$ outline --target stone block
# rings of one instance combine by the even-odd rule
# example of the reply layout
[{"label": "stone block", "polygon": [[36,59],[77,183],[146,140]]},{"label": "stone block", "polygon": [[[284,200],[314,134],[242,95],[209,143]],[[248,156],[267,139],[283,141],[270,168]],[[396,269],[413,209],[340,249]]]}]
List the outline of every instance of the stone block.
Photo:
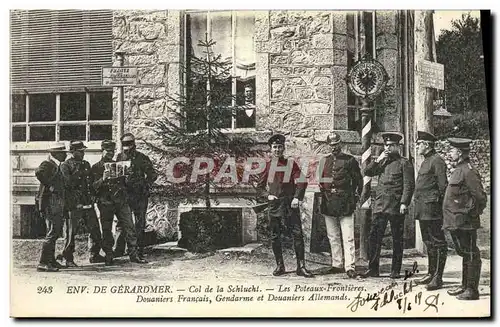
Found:
[{"label": "stone block", "polygon": [[347,114],[343,114],[337,113],[335,111],[334,119],[334,123],[333,125],[334,129],[339,130],[347,130],[348,126],[348,118]]},{"label": "stone block", "polygon": [[331,113],[331,104],[322,102],[308,102],[302,104],[303,112],[308,115],[325,114]]},{"label": "stone block", "polygon": [[270,97],[269,82],[269,54],[265,53],[256,53],[256,76],[257,74],[256,83],[256,104],[258,108],[267,107],[269,104]]},{"label": "stone block", "polygon": [[377,50],[384,49],[392,49],[397,50],[398,48],[398,40],[397,36],[398,35],[385,33],[385,34],[378,35],[376,38],[376,46]]},{"label": "stone block", "polygon": [[287,11],[282,11],[274,10],[269,12],[270,26],[271,28],[278,27],[287,24],[288,20]]},{"label": "stone block", "polygon": [[309,55],[305,51],[299,50],[294,50],[290,55],[290,62],[293,64],[309,64],[311,63],[311,59]]},{"label": "stone block", "polygon": [[312,85],[315,86],[327,86],[332,85],[332,81],[331,77],[327,76],[317,76],[319,77],[314,77],[312,80]]},{"label": "stone block", "polygon": [[273,77],[286,77],[292,74],[293,74],[293,68],[284,66],[282,67],[278,67],[274,66],[276,67],[271,67],[270,74]]},{"label": "stone block", "polygon": [[180,62],[181,54],[181,48],[180,44],[167,44],[163,42],[162,42],[160,48],[159,46],[157,51],[158,57],[158,61],[159,63],[163,63]]},{"label": "stone block", "polygon": [[271,41],[256,41],[255,44],[255,51],[259,53],[263,53],[262,52],[266,53],[279,54],[282,50],[282,42],[277,40],[273,40]]},{"label": "stone block", "polygon": [[164,24],[160,22],[154,22],[144,21],[128,21],[128,33],[126,38],[132,41],[141,41],[145,40],[147,41],[151,41],[159,39],[166,39],[166,28]]},{"label": "stone block", "polygon": [[276,40],[285,40],[289,38],[297,36],[296,35],[296,27],[294,26],[281,26],[279,27],[271,28],[270,31],[271,36],[271,40],[275,41]]},{"label": "stone block", "polygon": [[307,12],[308,16],[306,24],[305,22],[306,34],[307,36],[311,36],[315,34],[322,33],[331,33],[332,31],[331,21],[329,12]]},{"label": "stone block", "polygon": [[332,13],[333,19],[333,32],[339,34],[347,34],[347,14],[346,12],[342,12],[338,11],[340,12],[334,12]]},{"label": "stone block", "polygon": [[126,39],[128,34],[128,26],[126,18],[122,16],[118,15],[113,15],[113,20],[112,29],[113,39]]},{"label": "stone block", "polygon": [[113,47],[115,51],[120,51],[125,52],[126,56],[129,55],[153,55],[159,48],[156,41],[144,41],[132,42],[127,40],[123,40],[123,41],[115,43],[114,47]]},{"label": "stone block", "polygon": [[311,116],[311,128],[314,129],[320,129],[331,130],[333,127],[333,114],[316,114],[318,115]]},{"label": "stone block", "polygon": [[323,100],[331,102],[333,99],[333,92],[332,87],[317,87],[316,90],[316,95],[319,100]]},{"label": "stone block", "polygon": [[341,50],[345,50],[347,47],[347,37],[345,34],[341,34],[335,33],[332,36],[332,47],[335,49]]},{"label": "stone block", "polygon": [[128,61],[128,65],[133,66],[141,66],[152,65],[150,64],[155,63],[159,60],[156,59],[158,58],[156,54],[148,55],[141,55],[137,54],[139,55],[130,55],[126,57],[126,61]]},{"label": "stone block", "polygon": [[315,98],[315,93],[313,88],[307,87],[303,87],[299,88],[296,88],[296,93],[297,99],[306,100],[310,100]]},{"label": "stone block", "polygon": [[330,49],[313,49],[309,51],[310,58],[309,63],[315,65],[335,65],[334,50]]},{"label": "stone block", "polygon": [[304,130],[312,127],[311,126],[311,125],[309,117],[300,112],[298,112],[290,111],[283,115],[282,124],[282,129],[289,132],[291,131]]},{"label": "stone block", "polygon": [[283,97],[283,95],[285,84],[283,80],[279,79],[275,79],[271,80],[271,98],[274,99],[278,99]]},{"label": "stone block", "polygon": [[150,102],[140,103],[136,106],[138,111],[138,115],[143,118],[151,118],[151,119],[163,117],[165,115],[166,111],[166,104],[165,99],[158,99]]},{"label": "stone block", "polygon": [[289,57],[288,55],[270,54],[270,63],[273,64],[288,64],[289,62]]},{"label": "stone block", "polygon": [[303,86],[306,84],[303,78],[301,77],[295,77],[291,78],[285,79],[286,85],[293,86]]},{"label": "stone block", "polygon": [[168,64],[168,72],[166,76],[165,76],[167,87],[168,95],[172,97],[177,98],[180,93],[181,93],[182,89],[182,72],[179,63],[172,63]]},{"label": "stone block", "polygon": [[269,39],[270,26],[269,11],[257,11],[255,14],[255,26],[254,35],[255,41],[268,41]]},{"label": "stone block", "polygon": [[334,51],[333,49],[333,58],[334,56],[333,64],[336,65],[343,66],[347,66],[347,50],[339,50],[335,49]]},{"label": "stone block", "polygon": [[295,100],[295,93],[293,88],[291,87],[286,87],[283,93],[283,98],[289,100],[287,101],[291,101]]},{"label": "stone block", "polygon": [[395,34],[397,30],[397,22],[396,11],[378,11],[377,9],[376,14],[376,27],[377,33],[391,33]]},{"label": "stone block", "polygon": [[149,65],[151,66],[139,67],[138,70],[138,77],[140,84],[147,85],[161,85],[164,83],[164,79],[166,74],[166,65]]},{"label": "stone block", "polygon": [[168,13],[166,23],[166,27],[167,43],[172,44],[182,44],[183,42],[181,37],[183,33],[181,33],[183,28],[182,23],[183,19],[182,18],[182,11],[176,10],[169,10]]},{"label": "stone block", "polygon": [[320,49],[329,49],[333,48],[333,41],[332,34],[314,34],[316,35],[312,35],[312,44],[313,48]]}]

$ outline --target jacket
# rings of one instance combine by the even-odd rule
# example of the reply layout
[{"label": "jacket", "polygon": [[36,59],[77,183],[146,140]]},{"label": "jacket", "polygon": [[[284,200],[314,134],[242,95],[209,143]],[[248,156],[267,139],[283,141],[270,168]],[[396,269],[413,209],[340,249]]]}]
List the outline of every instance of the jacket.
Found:
[{"label": "jacket", "polygon": [[456,229],[461,229],[468,230],[480,228],[480,216],[486,206],[487,200],[486,192],[484,192],[479,173],[472,167],[468,161],[463,161],[456,166],[449,179],[443,202],[443,229],[455,230]]},{"label": "jacket", "polygon": [[37,209],[42,214],[49,206],[53,206],[52,210],[64,210],[65,188],[65,181],[59,166],[53,160],[44,160],[35,171],[35,176],[40,182],[39,190],[35,198]]},{"label": "jacket", "polygon": [[[127,192],[129,197],[133,199],[145,197],[149,197],[151,185],[155,182],[158,177],[158,174],[154,168],[152,163],[148,156],[140,152],[135,150],[130,158],[126,159],[132,161],[129,172],[130,173],[127,179]],[[122,152],[117,155],[117,161],[121,161],[125,160],[125,156]]]},{"label": "jacket", "polygon": [[103,180],[103,175],[105,168],[104,161],[101,160],[95,164],[91,167],[91,171],[93,178],[93,182],[92,186],[95,192],[96,202],[100,205],[106,205],[120,203],[125,203],[127,200],[125,178],[124,176],[117,178]]},{"label": "jacket", "polygon": [[400,204],[410,205],[415,186],[414,173],[413,165],[407,159],[397,155],[391,155],[382,163],[378,163],[373,161],[365,168],[364,172],[366,176],[378,176],[378,184],[375,191],[375,199],[373,209],[373,213],[383,213],[393,215],[400,215]]},{"label": "jacket", "polygon": [[363,181],[359,165],[356,159],[352,156],[342,152],[337,155],[330,154],[324,158],[324,165],[322,173],[322,178],[331,178],[333,182],[320,182],[320,187],[322,199],[320,209],[322,214],[333,216],[345,216],[350,215],[354,212],[356,204],[356,197],[359,197],[362,191]]},{"label": "jacket", "polygon": [[93,203],[93,191],[91,187],[93,181],[92,180],[91,168],[90,163],[84,160],[80,161],[70,158],[61,164],[61,171],[65,179],[66,185],[66,198],[65,202],[67,210],[76,210],[78,205],[88,205]]},{"label": "jacket", "polygon": [[446,164],[439,154],[434,149],[424,156],[425,157],[418,172],[415,188],[414,197],[414,205],[415,219],[424,220],[442,220],[442,206],[444,194],[448,183],[447,180]]}]

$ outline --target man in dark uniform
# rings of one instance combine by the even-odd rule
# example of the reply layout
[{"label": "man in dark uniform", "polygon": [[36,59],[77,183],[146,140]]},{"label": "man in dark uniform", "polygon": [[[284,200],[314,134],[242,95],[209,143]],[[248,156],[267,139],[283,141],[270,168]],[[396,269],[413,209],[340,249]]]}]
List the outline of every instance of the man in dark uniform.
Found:
[{"label": "man in dark uniform", "polygon": [[416,283],[427,284],[426,289],[431,290],[439,289],[443,286],[442,278],[447,257],[447,244],[444,233],[442,229],[443,220],[442,209],[442,203],[447,184],[446,164],[439,154],[435,152],[434,145],[436,138],[432,134],[422,131],[418,131],[416,145],[418,154],[423,156],[424,159],[418,172],[415,189],[414,198],[415,219],[419,220],[421,233],[423,241],[426,246],[428,255],[428,273]]},{"label": "man in dark uniform", "polygon": [[392,265],[390,278],[401,278],[400,272],[403,256],[403,246],[404,220],[413,195],[415,182],[413,166],[407,159],[402,157],[399,153],[399,143],[402,138],[401,133],[387,132],[382,134],[384,142],[384,150],[380,155],[365,168],[364,174],[367,176],[378,176],[378,182],[373,210],[373,219],[371,225],[369,240],[369,269],[364,273],[364,277],[379,277],[379,265],[381,246],[384,234],[388,221],[390,221],[391,230],[393,241],[393,248]]},{"label": "man in dark uniform", "polygon": [[112,227],[113,221],[115,214],[121,226],[123,235],[129,250],[130,261],[137,263],[146,263],[146,261],[138,257],[137,252],[137,238],[132,218],[132,213],[127,202],[127,198],[125,180],[125,176],[112,177],[109,170],[105,170],[105,164],[112,164],[116,146],[114,141],[105,140],[101,142],[102,155],[102,159],[97,163],[93,165],[91,169],[94,181],[93,184],[96,194],[98,208],[100,213],[103,236],[103,249],[105,253],[105,265],[113,265],[113,245],[114,241],[112,233]]},{"label": "man in dark uniform", "polygon": [[102,238],[99,223],[95,210],[93,197],[91,167],[89,162],[84,159],[86,146],[80,141],[71,141],[69,150],[73,156],[61,164],[61,170],[66,182],[66,195],[65,204],[68,215],[66,220],[65,243],[64,249],[62,255],[65,260],[66,267],[75,267],[78,265],[74,262],[75,240],[75,236],[78,230],[79,221],[83,219],[89,231],[89,237],[90,263],[99,263],[104,262],[104,257],[100,255],[101,243]]},{"label": "man in dark uniform", "polygon": [[285,158],[283,154],[285,149],[285,136],[278,134],[271,136],[267,143],[271,146],[272,160],[268,161],[264,172],[260,177],[258,187],[262,192],[264,196],[267,195],[269,220],[271,232],[271,239],[273,252],[276,260],[277,266],[273,273],[274,277],[282,275],[286,272],[282,252],[281,233],[282,227],[288,228],[291,232],[293,239],[297,262],[297,267],[296,271],[297,275],[307,277],[314,277],[305,267],[305,253],[303,235],[299,207],[299,201],[303,200],[307,183],[298,183],[294,180],[301,176],[301,172],[296,162],[291,158]]},{"label": "man in dark uniform", "polygon": [[39,190],[36,198],[37,209],[46,223],[46,236],[44,240],[40,260],[36,271],[49,272],[57,272],[63,266],[58,263],[55,258],[55,248],[57,239],[62,235],[64,216],[65,187],[64,178],[60,169],[60,165],[66,158],[66,149],[64,144],[56,144],[49,149],[50,155],[48,159],[42,162],[35,172],[36,177],[40,182]]},{"label": "man in dark uniform", "polygon": [[[123,152],[118,154],[117,161],[131,161],[130,172],[127,182],[127,191],[128,203],[134,214],[138,248],[138,255],[144,261],[145,232],[146,224],[146,216],[151,185],[156,181],[158,176],[149,157],[146,155],[136,150],[135,139],[134,135],[128,132],[122,136],[121,140],[123,148]],[[121,223],[118,223],[116,239],[114,248],[115,256],[119,256],[123,254],[125,249],[125,243]]]},{"label": "man in dark uniform", "polygon": [[353,215],[357,201],[361,193],[363,185],[359,164],[354,157],[341,151],[342,147],[341,139],[339,134],[332,132],[327,138],[327,142],[331,147],[332,153],[325,158],[323,171],[322,175],[323,179],[330,179],[333,181],[320,182],[320,186],[322,197],[320,210],[325,219],[327,234],[331,247],[332,267],[331,272],[336,273],[346,271],[348,278],[355,278],[357,275],[355,271],[355,252],[354,229],[354,219]]},{"label": "man in dark uniform", "polygon": [[449,179],[443,202],[443,229],[449,230],[457,253],[462,257],[462,285],[455,289],[448,291],[448,294],[455,296],[461,300],[475,300],[479,299],[479,293],[478,289],[481,269],[481,261],[479,248],[477,246],[477,229],[480,228],[480,216],[486,206],[487,198],[482,185],[479,173],[471,166],[469,158],[470,146],[471,140],[462,138],[448,138],[451,148],[449,154],[455,165],[455,167]]}]

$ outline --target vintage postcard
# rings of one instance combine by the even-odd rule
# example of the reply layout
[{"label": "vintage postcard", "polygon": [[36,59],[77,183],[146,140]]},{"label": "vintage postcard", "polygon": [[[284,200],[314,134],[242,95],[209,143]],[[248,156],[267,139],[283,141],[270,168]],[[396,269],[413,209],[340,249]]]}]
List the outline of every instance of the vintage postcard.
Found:
[{"label": "vintage postcard", "polygon": [[489,83],[491,79],[490,11],[389,10],[217,10],[119,9],[85,10],[11,9],[10,14],[10,130],[11,222],[10,317],[377,317],[468,317],[491,317],[491,168]]}]

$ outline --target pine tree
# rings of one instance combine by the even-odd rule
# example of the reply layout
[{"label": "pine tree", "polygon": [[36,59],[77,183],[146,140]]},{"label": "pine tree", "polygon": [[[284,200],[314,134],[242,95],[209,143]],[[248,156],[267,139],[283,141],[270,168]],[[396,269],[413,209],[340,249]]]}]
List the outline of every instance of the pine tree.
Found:
[{"label": "pine tree", "polygon": [[[231,183],[230,179],[224,178],[220,181],[215,180],[216,174],[223,163],[229,158],[235,158],[239,164],[237,174],[239,180],[243,169],[242,163],[249,157],[262,156],[261,151],[256,148],[256,142],[252,139],[243,135],[225,133],[224,128],[238,112],[251,109],[252,105],[242,103],[229,91],[233,78],[231,74],[232,66],[231,61],[215,54],[212,49],[216,42],[205,36],[205,40],[198,41],[198,46],[202,48],[202,57],[193,56],[184,70],[190,81],[187,86],[182,85],[184,92],[173,96],[169,96],[168,115],[155,120],[151,123],[157,138],[157,142],[145,142],[159,159],[159,165],[168,168],[161,172],[159,181],[163,186],[162,193],[169,198],[173,198],[185,203],[196,203],[203,198],[207,209],[211,209],[211,199],[217,204],[217,198],[222,194],[230,193],[236,196],[243,186],[236,183]],[[195,182],[190,181],[190,175],[196,158],[204,158],[213,159],[216,168],[212,172],[199,177]],[[178,177],[186,176],[186,182],[178,183],[172,182],[171,177],[172,167],[168,166],[172,159],[182,157],[189,158],[189,163],[177,164],[174,170]],[[247,186],[251,187],[252,183]]]}]

